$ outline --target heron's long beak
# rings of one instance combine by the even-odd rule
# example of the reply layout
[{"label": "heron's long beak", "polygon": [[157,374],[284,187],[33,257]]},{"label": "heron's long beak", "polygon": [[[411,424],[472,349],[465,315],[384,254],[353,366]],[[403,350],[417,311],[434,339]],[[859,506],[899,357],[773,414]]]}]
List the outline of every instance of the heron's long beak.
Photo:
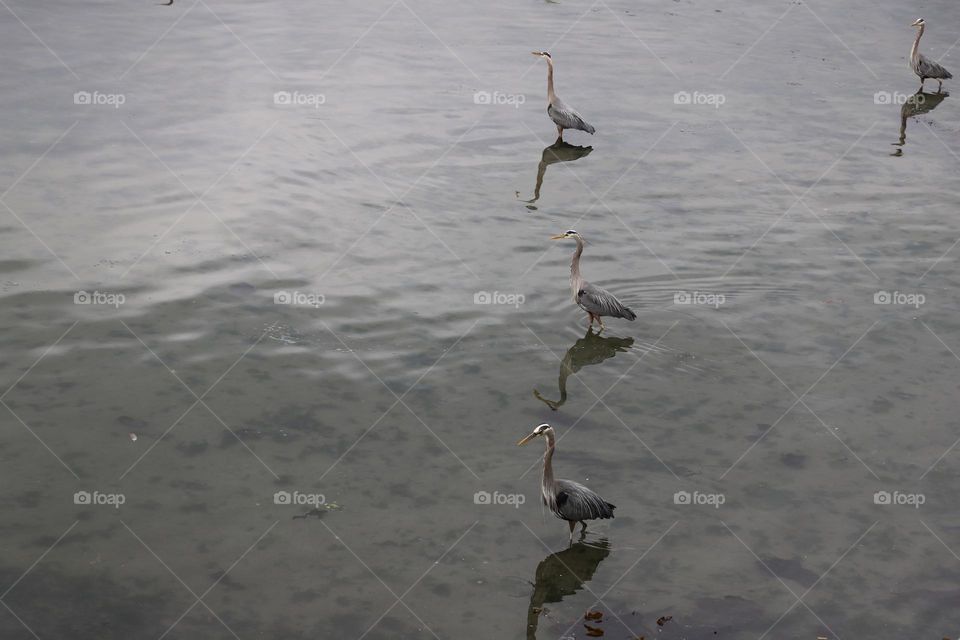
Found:
[{"label": "heron's long beak", "polygon": [[552,240],[556,240],[565,239],[567,236],[564,234],[559,234],[561,235],[556,235],[551,237],[550,239]]},{"label": "heron's long beak", "polygon": [[531,55],[537,56],[541,56],[542,54],[542,52],[537,51],[533,51],[532,50]]},{"label": "heron's long beak", "polygon": [[537,437],[538,433],[532,433],[520,440],[517,444],[517,446],[522,446],[526,444],[530,441]]},{"label": "heron's long beak", "polygon": [[919,19],[910,25],[913,26],[919,26],[921,23],[921,19],[920,21]]}]

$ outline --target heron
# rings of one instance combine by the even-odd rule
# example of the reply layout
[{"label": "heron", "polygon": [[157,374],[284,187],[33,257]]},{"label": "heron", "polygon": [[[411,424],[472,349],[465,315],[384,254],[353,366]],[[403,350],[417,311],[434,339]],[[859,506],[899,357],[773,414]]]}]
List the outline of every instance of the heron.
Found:
[{"label": "heron", "polygon": [[522,446],[539,436],[545,436],[546,442],[541,482],[541,493],[544,504],[559,518],[567,521],[569,525],[570,544],[573,544],[573,535],[577,522],[581,525],[581,539],[584,535],[587,527],[585,520],[614,518],[615,505],[608,503],[592,490],[578,483],[563,479],[555,480],[553,476],[552,460],[555,449],[555,436],[553,428],[547,422],[537,426],[530,434],[519,441],[517,446]]},{"label": "heron", "polygon": [[564,129],[582,130],[592,135],[595,133],[595,128],[584,121],[578,112],[564,103],[554,92],[553,73],[554,69],[551,55],[544,51],[532,51],[532,55],[544,58],[547,62],[548,67],[547,80],[547,95],[548,101],[547,114],[557,126],[558,136],[558,141],[562,141],[562,137]]},{"label": "heron", "polygon": [[599,323],[601,331],[605,328],[601,316],[608,316],[616,318],[623,318],[633,322],[637,315],[611,293],[602,288],[585,281],[580,272],[580,260],[584,246],[584,241],[581,235],[575,230],[571,229],[562,234],[552,236],[551,240],[575,239],[577,244],[571,263],[570,272],[570,284],[573,295],[574,302],[589,314],[591,328],[595,319]]},{"label": "heron", "polygon": [[910,26],[919,27],[917,35],[910,52],[910,65],[913,70],[921,79],[921,86],[919,91],[923,91],[924,83],[927,78],[938,80],[938,94],[942,89],[942,82],[943,80],[952,78],[952,74],[938,63],[919,53],[918,49],[919,43],[925,29],[925,22],[923,18],[919,18]]}]

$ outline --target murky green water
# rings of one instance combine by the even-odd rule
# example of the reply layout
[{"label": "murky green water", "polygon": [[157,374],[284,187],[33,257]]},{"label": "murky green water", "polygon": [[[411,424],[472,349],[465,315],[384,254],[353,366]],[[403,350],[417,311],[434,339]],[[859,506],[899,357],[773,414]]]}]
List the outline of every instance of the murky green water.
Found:
[{"label": "murky green water", "polygon": [[[960,118],[953,97],[925,96],[900,106],[919,84],[906,63],[918,10],[929,24],[920,49],[957,71],[957,7],[941,0],[916,8],[897,3],[516,2],[241,3],[178,0],[172,5],[17,1],[1,9],[0,125],[7,141],[0,177],[2,331],[0,636],[4,638],[588,638],[933,638],[956,637],[960,541],[957,395]],[[538,506],[539,446],[517,449],[516,441],[545,420],[559,432],[557,475],[588,484],[617,506],[616,519],[592,524],[584,541],[567,549],[566,526]],[[566,277],[571,246],[546,239],[571,227],[588,238],[583,274],[621,296],[640,316],[588,335],[585,315],[570,302]],[[554,55],[558,93],[598,129],[595,136],[569,131],[561,148],[545,112],[545,67],[534,48]]]}]

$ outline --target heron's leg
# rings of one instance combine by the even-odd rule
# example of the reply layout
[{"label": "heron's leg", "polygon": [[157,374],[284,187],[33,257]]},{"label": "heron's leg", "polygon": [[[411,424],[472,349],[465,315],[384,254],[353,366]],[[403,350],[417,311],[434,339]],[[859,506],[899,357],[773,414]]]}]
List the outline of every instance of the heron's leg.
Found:
[{"label": "heron's leg", "polygon": [[938,80],[938,93],[941,93],[942,89],[942,80]]},{"label": "heron's leg", "polygon": [[562,141],[562,137],[563,129],[560,125],[557,125],[558,137],[558,141]]},{"label": "heron's leg", "polygon": [[605,329],[605,327],[603,323],[602,318],[600,315],[597,315],[597,319],[599,323],[601,331]]},{"label": "heron's leg", "polygon": [[587,525],[585,521],[580,521],[579,523],[581,526],[581,534],[584,534],[587,528]]},{"label": "heron's leg", "polygon": [[924,88],[925,78],[921,77],[921,86],[919,92],[922,92]]},{"label": "heron's leg", "polygon": [[589,320],[589,322],[588,329],[593,327],[592,326],[594,321],[594,315],[592,312],[588,312]]},{"label": "heron's leg", "polygon": [[568,521],[570,533],[569,536],[569,542],[572,544],[573,535],[576,524],[576,522],[572,521]]}]

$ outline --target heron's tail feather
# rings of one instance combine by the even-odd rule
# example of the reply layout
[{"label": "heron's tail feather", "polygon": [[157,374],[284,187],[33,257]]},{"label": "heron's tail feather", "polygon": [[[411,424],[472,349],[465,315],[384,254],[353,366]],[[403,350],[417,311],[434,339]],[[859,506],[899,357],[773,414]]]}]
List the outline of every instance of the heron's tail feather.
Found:
[{"label": "heron's tail feather", "polygon": [[584,124],[584,131],[592,135],[595,133],[595,129],[592,125],[585,123]]},{"label": "heron's tail feather", "polygon": [[622,317],[630,321],[635,320],[637,316],[632,310],[628,308],[624,308]]}]

